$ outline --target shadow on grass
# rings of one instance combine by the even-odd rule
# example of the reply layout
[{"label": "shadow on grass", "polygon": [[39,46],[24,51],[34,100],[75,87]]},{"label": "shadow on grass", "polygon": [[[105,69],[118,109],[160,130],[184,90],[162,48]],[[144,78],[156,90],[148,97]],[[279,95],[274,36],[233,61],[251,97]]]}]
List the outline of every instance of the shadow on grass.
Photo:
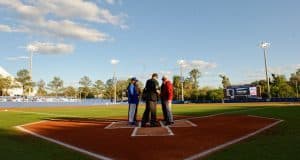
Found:
[{"label": "shadow on grass", "polygon": [[0,139],[1,143],[0,148],[0,159],[5,160],[51,160],[55,159],[74,160],[74,159],[79,160],[87,160],[92,159],[87,156],[71,150],[65,148],[52,143],[51,143],[21,132],[13,128],[10,129],[0,129]]}]

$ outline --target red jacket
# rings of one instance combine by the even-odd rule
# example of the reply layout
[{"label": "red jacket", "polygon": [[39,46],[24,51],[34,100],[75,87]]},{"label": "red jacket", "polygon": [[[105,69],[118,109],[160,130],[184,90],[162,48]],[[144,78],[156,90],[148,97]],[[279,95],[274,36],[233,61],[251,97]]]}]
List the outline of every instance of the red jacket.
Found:
[{"label": "red jacket", "polygon": [[169,100],[167,101],[173,100],[173,87],[172,83],[168,80],[164,82],[161,87],[161,100],[164,101]]}]

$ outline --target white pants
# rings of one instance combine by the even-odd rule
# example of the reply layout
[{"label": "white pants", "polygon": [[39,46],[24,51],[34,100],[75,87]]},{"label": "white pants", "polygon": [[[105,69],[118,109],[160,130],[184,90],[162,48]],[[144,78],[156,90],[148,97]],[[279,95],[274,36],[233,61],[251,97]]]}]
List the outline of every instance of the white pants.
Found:
[{"label": "white pants", "polygon": [[129,104],[129,106],[128,119],[130,123],[134,122],[135,114],[137,105],[135,104]]}]

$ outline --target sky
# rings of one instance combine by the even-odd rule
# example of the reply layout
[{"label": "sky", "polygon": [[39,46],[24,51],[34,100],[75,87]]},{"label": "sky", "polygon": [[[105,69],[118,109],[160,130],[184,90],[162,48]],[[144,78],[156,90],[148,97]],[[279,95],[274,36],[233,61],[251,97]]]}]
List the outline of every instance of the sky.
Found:
[{"label": "sky", "polygon": [[[230,78],[232,84],[243,84],[259,79],[264,79],[264,69],[263,52],[259,45],[262,40],[271,43],[267,56],[270,73],[289,75],[300,67],[300,1],[296,0],[253,0],[249,1],[231,0],[224,1],[218,0],[166,0],[162,1],[158,0],[145,1],[131,0],[6,0],[0,0],[0,66],[12,75],[16,75],[17,71],[21,69],[28,69],[28,59],[29,53],[33,53],[33,80],[37,81],[41,79],[49,81],[55,76],[59,76],[65,81],[65,85],[77,85],[80,78],[87,75],[93,80],[106,80],[112,77],[115,69],[118,79],[125,79],[134,76],[143,81],[150,77],[151,73],[156,72],[161,76],[165,74],[171,77],[179,74],[178,60],[185,60],[184,76],[193,68],[198,68],[202,74],[199,85],[217,87],[221,86],[221,80],[217,75],[224,74]],[[119,60],[119,64],[111,65],[111,59]]]}]

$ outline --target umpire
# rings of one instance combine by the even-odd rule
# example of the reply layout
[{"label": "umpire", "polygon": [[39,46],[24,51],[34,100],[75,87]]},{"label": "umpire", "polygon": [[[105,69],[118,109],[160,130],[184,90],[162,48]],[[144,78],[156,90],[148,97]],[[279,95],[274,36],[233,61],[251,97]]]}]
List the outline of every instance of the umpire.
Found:
[{"label": "umpire", "polygon": [[154,127],[159,126],[157,120],[156,111],[156,107],[158,99],[159,99],[160,89],[158,81],[158,75],[159,74],[155,73],[153,75],[152,73],[152,78],[148,80],[147,80],[145,88],[143,92],[143,96],[145,101],[146,101],[146,107],[143,115],[142,122],[142,127],[146,127],[146,123],[149,122],[149,115],[151,111],[151,118],[150,123],[151,127]]}]

